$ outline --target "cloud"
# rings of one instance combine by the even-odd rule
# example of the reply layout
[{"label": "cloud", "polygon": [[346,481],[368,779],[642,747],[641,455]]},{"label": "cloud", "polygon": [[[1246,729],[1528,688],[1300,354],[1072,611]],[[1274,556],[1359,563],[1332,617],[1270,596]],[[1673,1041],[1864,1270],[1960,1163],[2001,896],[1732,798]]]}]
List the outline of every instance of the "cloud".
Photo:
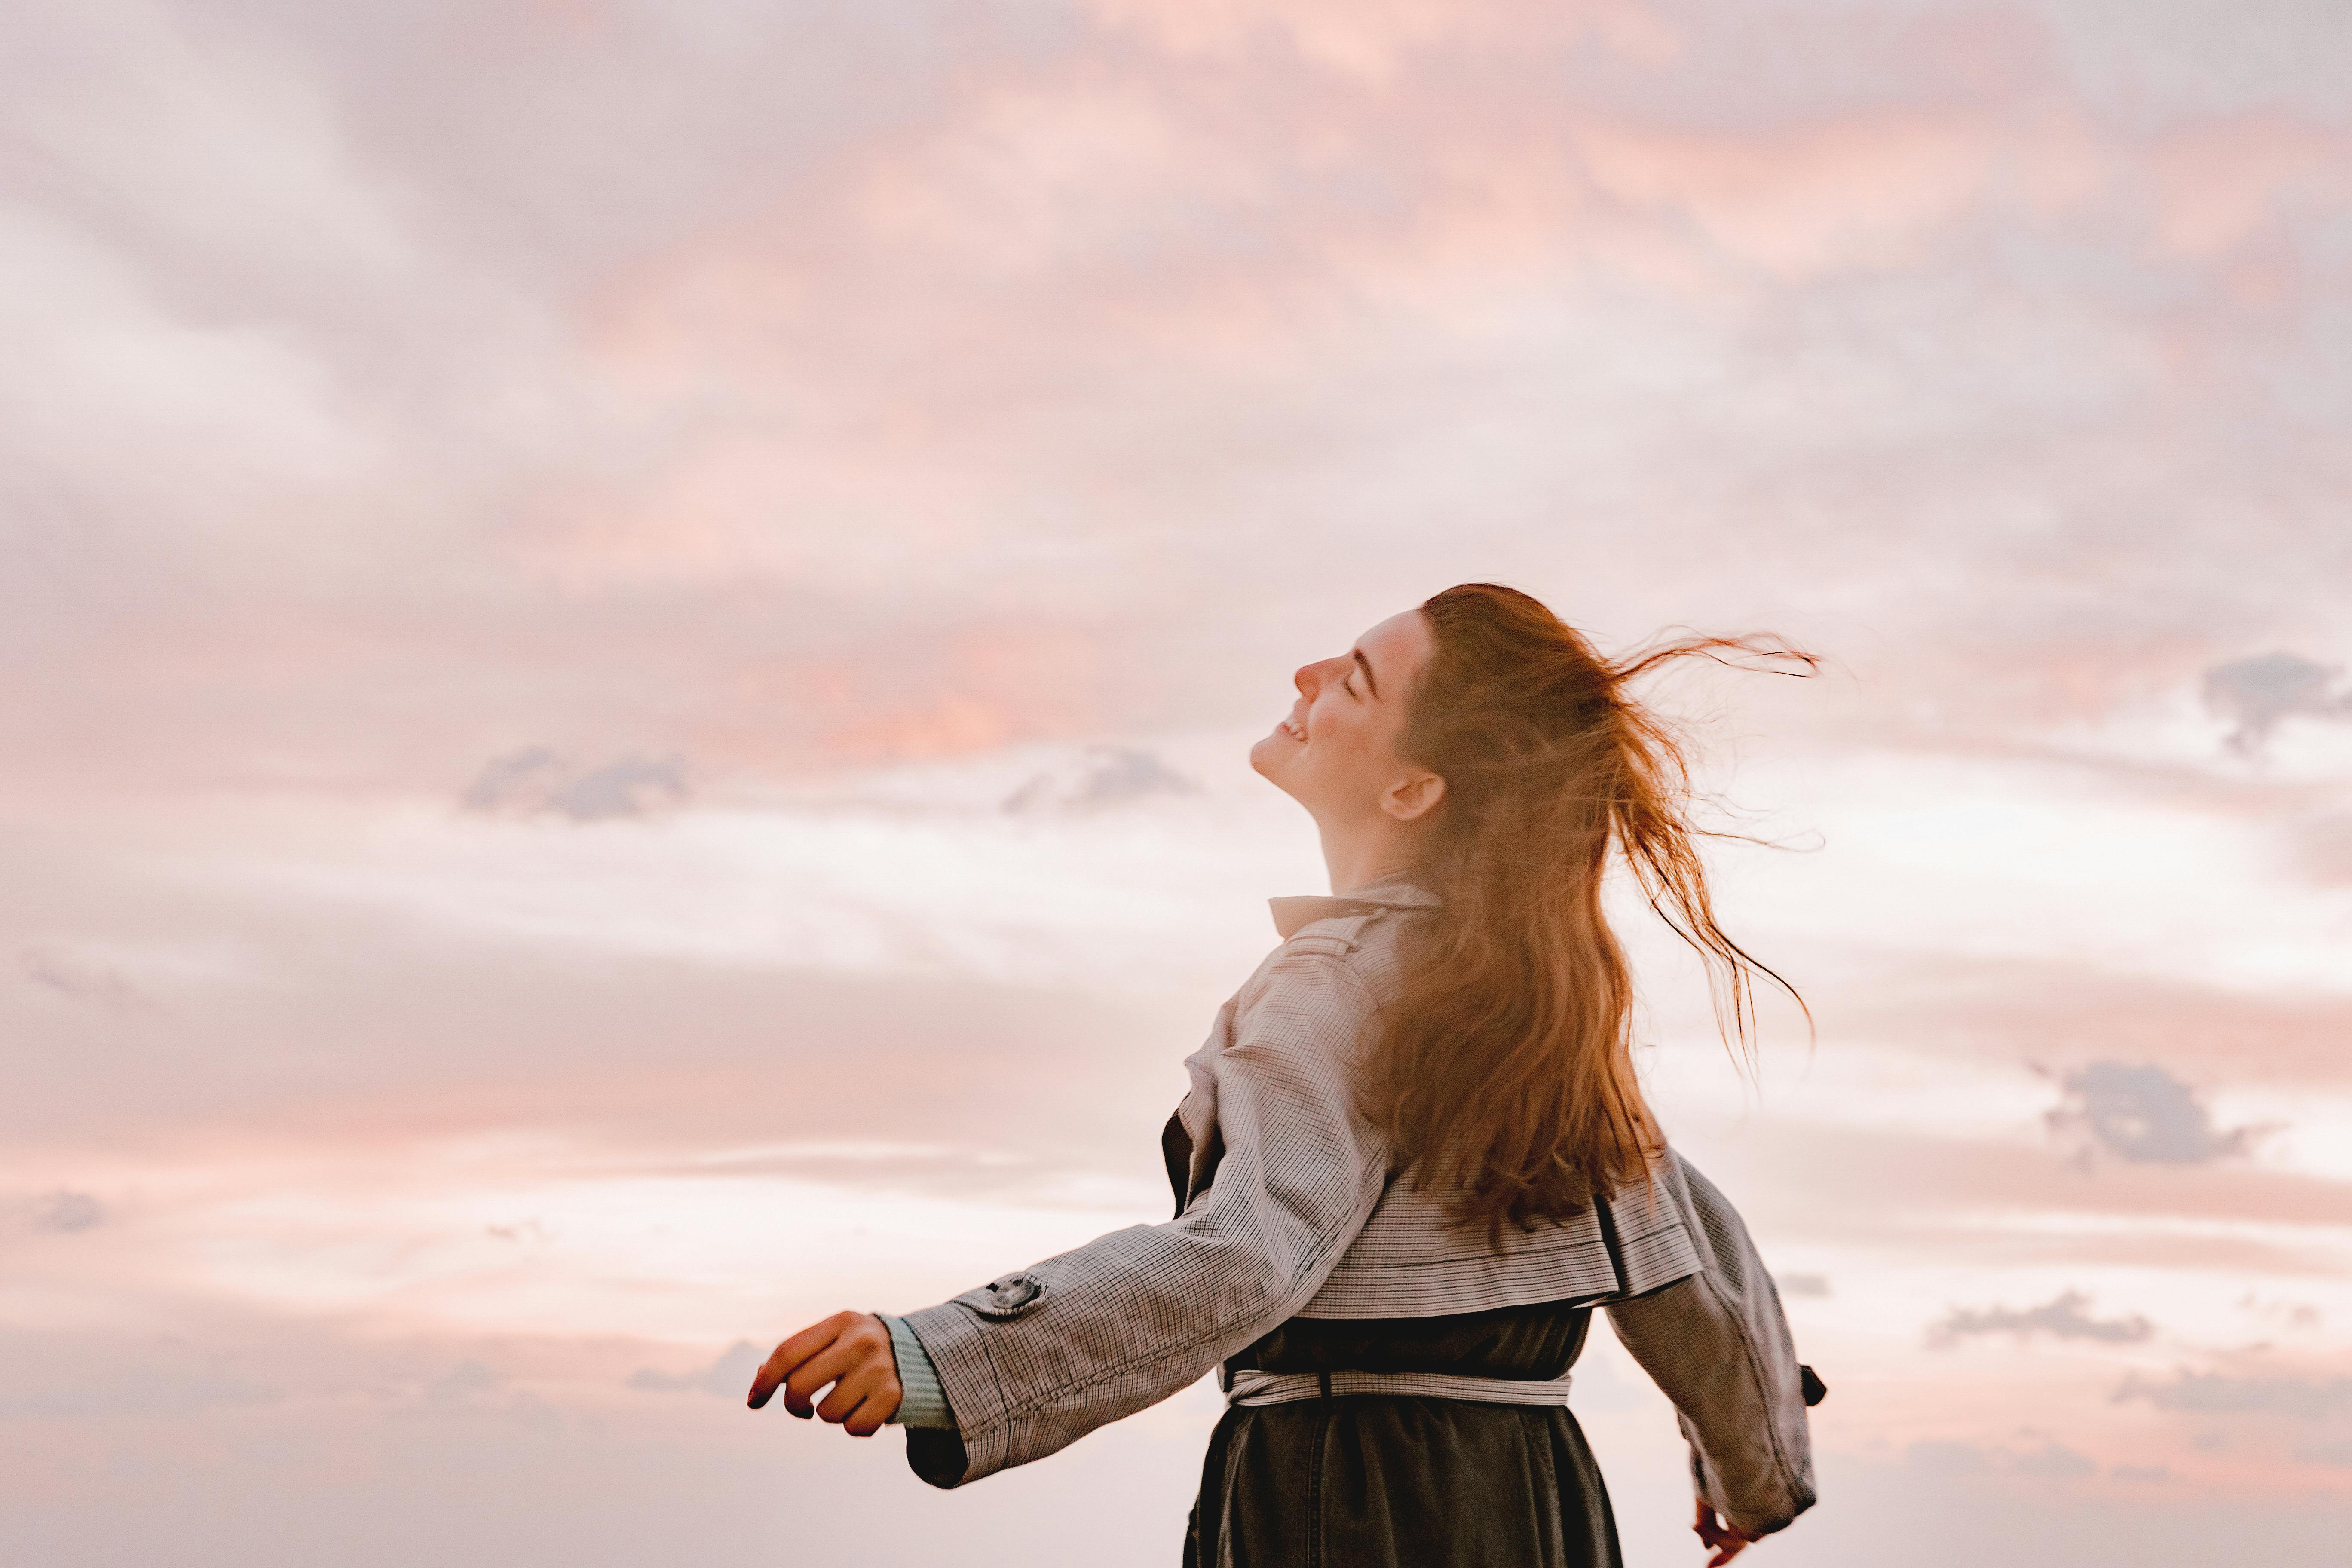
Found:
[{"label": "cloud", "polygon": [[460,803],[468,810],[487,813],[510,809],[520,805],[538,805],[561,775],[561,764],[555,753],[547,748],[532,746],[490,759],[462,795]]},{"label": "cloud", "polygon": [[2170,1480],[2173,1473],[2168,1466],[2147,1466],[2119,1465],[2111,1469],[2110,1474],[2116,1480],[2138,1484],[2160,1484]]},{"label": "cloud", "polygon": [[38,946],[24,950],[19,956],[20,970],[30,982],[54,994],[73,1001],[113,1008],[134,1007],[144,999],[128,979],[110,967]]},{"label": "cloud", "polygon": [[687,790],[680,760],[628,756],[575,776],[551,794],[544,808],[579,822],[642,816],[659,804],[675,804],[684,799]]},{"label": "cloud", "polygon": [[60,1189],[45,1194],[37,1201],[32,1226],[35,1230],[63,1234],[76,1234],[95,1228],[104,1222],[105,1209],[97,1199],[86,1194]]},{"label": "cloud", "polygon": [[2292,1330],[2311,1330],[2320,1328],[2326,1314],[2315,1303],[2265,1300],[2250,1291],[2235,1303],[2239,1309]]},{"label": "cloud", "polygon": [[1985,1450],[1968,1443],[1946,1440],[1927,1440],[1910,1444],[1905,1451],[1905,1462],[1908,1467],[1933,1474],[1953,1477],[1982,1474],[1991,1468],[1991,1461]]},{"label": "cloud", "polygon": [[1934,1348],[1951,1348],[1969,1337],[2007,1333],[2021,1341],[2039,1333],[2056,1339],[2109,1343],[2132,1343],[2147,1340],[2153,1333],[2153,1324],[2141,1315],[2108,1320],[2093,1319],[2085,1310],[2091,1299],[2080,1291],[2068,1291],[2043,1304],[2024,1310],[1995,1307],[1979,1310],[1956,1308],[1927,1330],[1927,1343]]},{"label": "cloud", "polygon": [[1131,746],[1090,746],[1072,763],[1037,773],[1004,798],[1004,810],[1015,813],[1052,813],[1076,817],[1157,796],[1197,795],[1202,787],[1151,753]]},{"label": "cloud", "polygon": [[2098,1467],[2089,1457],[2073,1448],[2053,1442],[2034,1452],[2012,1457],[2008,1467],[2016,1473],[2056,1479],[2078,1479],[2096,1473]]},{"label": "cloud", "polygon": [[1997,1470],[2042,1479],[2064,1480],[2079,1479],[2096,1474],[2099,1467],[2089,1456],[2063,1444],[2050,1441],[2037,1450],[2021,1453],[1954,1440],[1930,1440],[1913,1443],[1905,1451],[1905,1465],[1913,1469],[1948,1479],[1986,1476]]},{"label": "cloud", "polygon": [[2289,716],[2352,721],[2352,689],[2336,689],[2336,682],[2341,669],[2283,652],[2236,660],[2211,668],[2203,678],[2203,696],[2208,708],[2235,724],[2225,743],[2242,755],[2260,751],[2274,729]]},{"label": "cloud", "polygon": [[2142,1399],[2158,1408],[2197,1414],[2270,1412],[2314,1421],[2352,1414],[2352,1376],[2323,1380],[2289,1377],[2251,1377],[2191,1372],[2184,1368],[2168,1383],[2154,1382],[2135,1373],[2128,1375],[2112,1396],[2116,1403]]},{"label": "cloud", "polygon": [[2297,1446],[2292,1452],[2297,1460],[2336,1468],[2352,1468],[2352,1437],[2308,1443]]},{"label": "cloud", "polygon": [[2352,881],[2352,813],[2338,812],[2317,813],[2290,826],[2294,860],[2307,877],[2322,884]]},{"label": "cloud", "polygon": [[[1328,6],[1211,28],[1111,20],[894,22],[895,9],[686,7],[433,68],[430,114],[408,78],[426,44],[316,14],[239,17],[192,43],[168,7],[142,7],[139,47],[14,50],[40,158],[20,201],[75,241],[51,272],[125,279],[122,300],[29,286],[24,310],[111,374],[72,405],[53,525],[22,591],[55,630],[44,739],[61,755],[103,745],[157,767],[448,768],[452,732],[562,736],[565,717],[646,699],[643,745],[699,748],[723,733],[772,766],[806,757],[821,666],[850,670],[845,711],[906,715],[920,745],[1082,733],[1115,702],[1154,728],[1182,709],[1243,702],[1218,666],[1289,637],[1302,616],[1444,562],[1508,553],[1599,603],[1874,603],[1926,629],[1969,627],[1917,701],[2013,715],[2009,681],[2103,706],[2130,679],[2129,624],[2219,640],[2327,581],[2327,562],[2280,571],[2329,459],[2295,446],[2264,395],[2292,373],[2206,300],[2237,259],[2147,256],[2151,148],[2066,106],[2070,83],[2035,26],[1921,15],[1859,31],[1818,8],[1759,37],[1731,14],[1633,72],[1580,11],[1532,24],[1503,6]],[[1067,701],[1040,702],[1028,680],[941,689],[956,637],[995,619],[1108,624]],[[220,487],[192,449],[127,467],[111,455],[217,408],[255,426],[236,455],[326,454],[211,531],[171,525]],[[2258,432],[2277,527],[2202,521]],[[382,637],[404,645],[395,722],[345,699]],[[547,589],[593,553],[632,592],[573,598]],[[336,517],[288,549],[269,520],[318,503]],[[150,708],[97,739],[79,716],[134,694]],[[2183,398],[2182,438],[2147,438],[2156,392]],[[2242,573],[2189,568],[2226,525]],[[283,700],[240,700],[262,662],[287,671]],[[2335,217],[2250,198],[2264,227]],[[214,356],[285,354],[230,378]],[[66,193],[114,192],[102,222]],[[1990,253],[2015,258],[1992,289],[1976,272]],[[159,493],[125,501],[126,467]]]},{"label": "cloud", "polygon": [[698,1391],[716,1395],[740,1397],[746,1392],[766,1356],[750,1342],[739,1341],[726,1350],[708,1369],[698,1373],[669,1373],[650,1368],[639,1368],[625,1380],[627,1387],[646,1392],[676,1392]]},{"label": "cloud", "polygon": [[661,807],[681,803],[688,795],[681,759],[629,754],[594,769],[578,769],[548,747],[531,746],[491,759],[463,793],[460,803],[466,809],[484,814],[552,815],[583,823],[644,816]]},{"label": "cloud", "polygon": [[2221,1132],[2189,1086],[2154,1065],[2132,1066],[2114,1061],[2097,1061],[2063,1079],[2064,1100],[2044,1118],[2053,1133],[2082,1128],[2112,1154],[2130,1163],[2198,1164],[2244,1153],[2260,1130],[2248,1127]]},{"label": "cloud", "polygon": [[230,1371],[142,1359],[91,1369],[70,1384],[32,1388],[0,1387],[0,1420],[35,1420],[58,1417],[83,1419],[112,1416],[148,1419],[159,1415],[194,1415],[226,1406],[270,1405],[286,1396],[283,1388]]},{"label": "cloud", "polygon": [[1832,1292],[1829,1278],[1825,1275],[1811,1273],[1796,1273],[1776,1276],[1777,1288],[1784,1297],[1814,1299],[1829,1297]]},{"label": "cloud", "polygon": [[505,1380],[500,1373],[478,1359],[467,1358],[456,1363],[443,1375],[428,1384],[424,1390],[426,1402],[436,1407],[447,1408],[466,1405],[501,1385]]}]

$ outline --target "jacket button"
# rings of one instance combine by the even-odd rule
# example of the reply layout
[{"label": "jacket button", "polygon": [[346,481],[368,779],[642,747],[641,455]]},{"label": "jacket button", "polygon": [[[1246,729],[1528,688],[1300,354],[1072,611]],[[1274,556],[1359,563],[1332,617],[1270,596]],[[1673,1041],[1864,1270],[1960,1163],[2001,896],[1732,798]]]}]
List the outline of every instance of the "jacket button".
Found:
[{"label": "jacket button", "polygon": [[1027,1305],[1042,1293],[1043,1282],[1032,1273],[1022,1271],[1003,1277],[992,1282],[987,1288],[992,1310],[1008,1312]]}]

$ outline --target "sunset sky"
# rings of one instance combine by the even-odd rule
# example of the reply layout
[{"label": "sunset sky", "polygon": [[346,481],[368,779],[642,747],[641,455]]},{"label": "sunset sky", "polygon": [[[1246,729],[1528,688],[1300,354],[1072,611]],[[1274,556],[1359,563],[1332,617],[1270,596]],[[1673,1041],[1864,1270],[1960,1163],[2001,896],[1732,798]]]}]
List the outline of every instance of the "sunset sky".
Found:
[{"label": "sunset sky", "polygon": [[[1707,758],[1719,884],[1727,923],[1811,1004],[1768,1003],[1752,1069],[1726,1053],[1693,964],[1635,911],[1646,1080],[1672,1137],[1745,1211],[1830,1398],[1813,1414],[1822,1504],[1747,1559],[1767,1568],[2340,1563],[2352,1504],[2352,9],[2338,0],[477,0],[467,5],[18,0],[0,26],[0,1553],[47,1568],[1172,1563],[1219,1396],[1204,1384],[1043,1463],[944,1494],[906,1471],[896,1429],[866,1442],[740,1403],[758,1351],[830,1310],[913,1310],[1169,1206],[1156,1139],[1213,1012],[1276,941],[1264,900],[1325,889],[1310,824],[1245,765],[1301,665],[1453,582],[1509,582],[1620,652],[1671,628],[1778,633],[1824,658],[1818,679],[1679,673],[1650,689]],[[1576,1389],[1634,1568],[1699,1563],[1671,1409],[1601,1334]]]}]

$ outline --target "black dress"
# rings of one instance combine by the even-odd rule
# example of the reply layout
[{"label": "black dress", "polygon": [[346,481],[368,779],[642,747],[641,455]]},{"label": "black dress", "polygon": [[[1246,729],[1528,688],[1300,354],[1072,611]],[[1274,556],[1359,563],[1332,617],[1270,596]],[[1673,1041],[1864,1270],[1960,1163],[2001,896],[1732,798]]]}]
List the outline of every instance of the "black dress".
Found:
[{"label": "black dress", "polygon": [[[1352,1394],[1276,1405],[1229,1407],[1213,1430],[1184,1547],[1184,1568],[1614,1568],[1621,1563],[1613,1519],[1598,1467],[1575,1419],[1564,1406],[1502,1405],[1411,1394]],[[1425,1372],[1548,1381],[1567,1374],[1589,1331],[1591,1308],[1542,1304],[1456,1316],[1367,1321],[1292,1319],[1226,1363],[1228,1370]]]},{"label": "black dress", "polygon": [[[1185,1568],[1619,1568],[1622,1559],[1603,1479],[1578,1424],[1565,1406],[1494,1404],[1416,1394],[1349,1394],[1284,1404],[1229,1406],[1213,1431],[1182,1554]],[[1590,1331],[1591,1307],[1541,1303],[1474,1313],[1379,1320],[1291,1319],[1225,1362],[1229,1373],[1418,1372],[1548,1382],[1567,1375]],[[1161,1141],[1180,1212],[1188,1196],[1191,1141],[1172,1117]],[[1213,1136],[1205,1167],[1213,1173],[1219,1150]]]}]

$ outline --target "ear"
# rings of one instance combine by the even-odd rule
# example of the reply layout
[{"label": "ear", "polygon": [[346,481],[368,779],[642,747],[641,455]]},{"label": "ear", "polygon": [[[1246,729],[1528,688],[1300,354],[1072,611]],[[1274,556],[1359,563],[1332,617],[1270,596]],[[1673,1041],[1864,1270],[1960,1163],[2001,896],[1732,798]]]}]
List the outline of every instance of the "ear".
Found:
[{"label": "ear", "polygon": [[1409,823],[1426,817],[1440,805],[1445,793],[1445,782],[1442,776],[1424,771],[1417,771],[1389,785],[1381,797],[1381,808],[1399,822]]}]

